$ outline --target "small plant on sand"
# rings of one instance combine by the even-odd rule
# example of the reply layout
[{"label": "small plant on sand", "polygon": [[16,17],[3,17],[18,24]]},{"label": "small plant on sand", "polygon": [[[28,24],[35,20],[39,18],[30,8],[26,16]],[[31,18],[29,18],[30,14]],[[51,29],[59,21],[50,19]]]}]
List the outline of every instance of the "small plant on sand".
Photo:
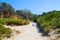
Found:
[{"label": "small plant on sand", "polygon": [[11,29],[9,28],[5,28],[1,23],[0,26],[0,40],[2,40],[3,37],[7,37],[7,38],[11,37]]}]

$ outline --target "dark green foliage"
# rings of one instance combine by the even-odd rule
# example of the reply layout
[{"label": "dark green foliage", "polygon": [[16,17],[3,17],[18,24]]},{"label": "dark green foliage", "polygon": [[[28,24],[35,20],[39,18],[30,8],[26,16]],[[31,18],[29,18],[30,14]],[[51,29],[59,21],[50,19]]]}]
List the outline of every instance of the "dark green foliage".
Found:
[{"label": "dark green foliage", "polygon": [[59,28],[60,30],[60,11],[50,11],[52,12],[47,12],[42,14],[42,16],[40,16],[38,20],[38,24],[39,24],[44,33],[48,35],[48,34],[51,29],[55,29]]},{"label": "dark green foliage", "polygon": [[0,3],[0,15],[3,15],[4,18],[6,18],[10,16],[11,15],[15,14],[15,10],[14,9],[11,5],[4,2],[2,3]]},{"label": "dark green foliage", "polygon": [[38,18],[38,15],[33,15],[34,19],[33,17],[34,20],[32,21],[37,22]]}]

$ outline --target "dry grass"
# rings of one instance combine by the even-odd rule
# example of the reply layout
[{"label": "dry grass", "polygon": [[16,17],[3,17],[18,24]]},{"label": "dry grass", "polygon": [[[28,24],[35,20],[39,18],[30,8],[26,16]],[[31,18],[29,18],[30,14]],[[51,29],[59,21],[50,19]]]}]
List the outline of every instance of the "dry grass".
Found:
[{"label": "dry grass", "polygon": [[15,31],[17,34],[22,33],[20,31],[17,30]]}]

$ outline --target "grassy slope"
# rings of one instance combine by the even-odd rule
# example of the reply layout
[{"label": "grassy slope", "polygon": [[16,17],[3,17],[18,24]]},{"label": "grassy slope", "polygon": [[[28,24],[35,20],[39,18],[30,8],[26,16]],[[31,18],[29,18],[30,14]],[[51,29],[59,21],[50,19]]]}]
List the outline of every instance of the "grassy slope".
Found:
[{"label": "grassy slope", "polygon": [[[56,29],[59,28],[60,29],[60,11],[52,11],[52,12],[47,12],[46,14],[40,17],[38,20],[38,23],[45,34],[45,35],[47,35],[51,29]],[[59,31],[59,30],[58,31]],[[60,32],[59,33],[60,33]]]}]

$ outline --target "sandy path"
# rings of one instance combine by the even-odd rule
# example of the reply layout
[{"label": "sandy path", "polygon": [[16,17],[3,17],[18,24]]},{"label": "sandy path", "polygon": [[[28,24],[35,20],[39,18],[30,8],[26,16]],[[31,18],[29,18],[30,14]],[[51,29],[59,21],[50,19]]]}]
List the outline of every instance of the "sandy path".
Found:
[{"label": "sandy path", "polygon": [[[9,28],[17,30],[21,32],[22,33],[18,34],[14,33],[14,36],[8,39],[5,40],[50,40],[48,39],[50,38],[41,36],[41,33],[38,33],[38,31],[36,27],[37,24],[33,22],[32,22],[28,25],[23,26],[19,26],[13,27],[7,26],[5,27],[9,27]],[[35,24],[34,25],[34,26],[31,25]]]}]

